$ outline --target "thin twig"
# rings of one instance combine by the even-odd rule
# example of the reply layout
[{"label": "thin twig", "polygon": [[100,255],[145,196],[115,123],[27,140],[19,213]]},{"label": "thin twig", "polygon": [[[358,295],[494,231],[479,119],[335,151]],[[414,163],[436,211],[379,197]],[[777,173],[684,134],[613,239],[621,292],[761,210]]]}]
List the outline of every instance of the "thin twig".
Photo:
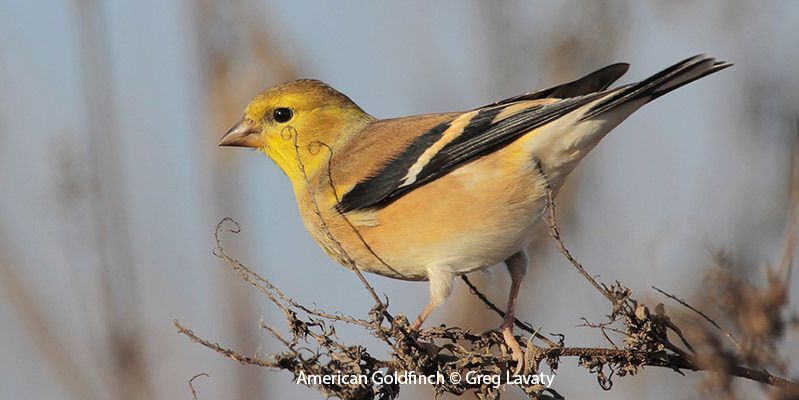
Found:
[{"label": "thin twig", "polygon": [[551,184],[550,178],[544,169],[542,163],[539,159],[535,159],[536,167],[540,174],[544,178],[546,194],[546,206],[548,210],[548,214],[545,219],[548,227],[550,235],[556,242],[560,251],[585,279],[598,291],[610,301],[615,306],[618,301],[611,292],[597,282],[573,256],[566,246],[562,239],[556,216],[556,208],[554,200],[554,189]]},{"label": "thin twig", "polygon": [[290,342],[277,332],[277,330],[268,325],[261,323],[261,327],[265,329],[275,338],[279,341],[287,348],[294,351],[294,347]]},{"label": "thin twig", "polygon": [[[360,242],[372,256],[376,258],[382,265],[400,277],[407,277],[407,276],[394,268],[375,252],[371,245],[366,240],[360,231],[355,226],[347,215],[336,207],[335,210],[339,215],[347,224],[358,238]],[[324,147],[328,153],[328,162],[326,168],[326,173],[328,180],[328,184],[334,197],[336,204],[340,204],[341,200],[333,180],[332,173],[333,150],[329,145],[320,141],[315,141],[308,145],[320,148]],[[309,147],[309,152],[313,152],[312,151]]]},{"label": "thin twig", "polygon": [[652,286],[653,289],[659,292],[669,298],[677,302],[700,316],[706,321],[712,325],[731,340],[740,350],[740,344],[735,338],[732,334],[725,330],[717,323],[711,318],[703,312],[697,309],[689,304],[685,301],[657,287]]},{"label": "thin twig", "polygon": [[305,181],[315,213],[319,219],[322,230],[327,235],[329,240],[336,246],[340,256],[344,257],[345,264],[355,272],[359,279],[373,299],[376,305],[385,311],[385,305],[375,291],[372,285],[364,277],[356,263],[343,248],[340,242],[334,238],[323,216],[320,208],[316,199],[316,194],[310,181],[304,164],[302,160],[298,140],[298,132],[293,126],[286,126],[281,133],[281,135],[290,135],[289,139],[293,140],[297,160],[300,171]]},{"label": "thin twig", "polygon": [[627,335],[627,332],[621,330],[616,328],[608,326],[618,321],[614,320],[604,323],[593,323],[589,321],[584,317],[581,317],[581,320],[585,323],[577,326],[582,326],[597,329],[599,329],[605,338],[613,347],[617,349],[619,348],[606,332],[608,331],[623,335]]},{"label": "thin twig", "polygon": [[[225,217],[217,224],[215,232],[215,239],[216,245],[213,252],[214,255],[222,259],[236,271],[242,278],[245,282],[249,283],[263,293],[281,309],[285,314],[288,310],[285,303],[310,315],[316,316],[330,320],[341,321],[366,327],[372,326],[369,321],[340,314],[331,314],[318,309],[311,309],[298,303],[290,297],[286,295],[276,286],[270,281],[254,271],[250,269],[237,260],[227,255],[222,245],[221,234],[225,230],[224,225],[229,222],[235,226],[226,231],[230,233],[240,233],[240,227],[238,222],[229,217]],[[281,304],[281,300],[285,304]]]},{"label": "thin twig", "polygon": [[233,350],[225,348],[220,345],[201,338],[194,334],[192,330],[186,328],[180,324],[177,320],[173,320],[173,325],[178,329],[178,333],[185,335],[194,342],[198,343],[239,363],[247,365],[255,365],[263,367],[278,367],[277,363],[258,358],[250,357],[240,354]]},{"label": "thin twig", "polygon": [[683,334],[680,328],[673,323],[671,320],[667,321],[667,327],[673,331],[679,338],[681,341],[689,350],[690,352],[695,354],[696,352],[695,348],[689,343]]},{"label": "thin twig", "polygon": [[[504,312],[492,302],[472,283],[470,281],[466,275],[461,275],[461,278],[469,288],[471,293],[477,297],[490,309],[496,313],[502,318],[506,317]],[[519,318],[514,318],[514,325],[531,334],[545,342],[552,347],[558,346],[558,344],[546,337],[542,335],[529,324],[518,319]]]},{"label": "thin twig", "polygon": [[193,385],[194,380],[200,377],[210,377],[210,375],[206,373],[200,373],[195,375],[188,381],[188,385],[192,394],[192,396],[193,400],[198,400],[197,392],[196,391]]},{"label": "thin twig", "polygon": [[[323,216],[304,164],[301,156],[298,139],[298,132],[293,126],[287,126],[281,132],[281,137],[285,139],[292,139],[299,168],[307,187],[315,214],[319,220],[322,230],[330,241],[336,248],[343,259],[344,265],[350,267],[374,300],[376,310],[393,326],[400,330],[405,338],[409,337],[409,333],[405,327],[397,324],[392,314],[388,311],[387,306],[379,297],[372,286],[365,277],[356,262],[350,256],[339,241],[334,237]],[[313,141],[308,146],[317,146],[316,151],[311,147],[307,150],[311,153],[318,153],[318,149],[323,146],[328,150],[327,174],[331,188],[337,203],[340,200],[332,178],[331,165],[333,153],[331,147],[319,141]],[[361,242],[372,255],[392,271],[397,271],[386,263],[382,258],[378,256],[351,222],[342,212],[340,215],[357,235]],[[392,341],[381,329],[375,329],[379,338],[387,343],[397,351],[397,343]],[[379,328],[380,321],[376,319],[375,324]]]}]

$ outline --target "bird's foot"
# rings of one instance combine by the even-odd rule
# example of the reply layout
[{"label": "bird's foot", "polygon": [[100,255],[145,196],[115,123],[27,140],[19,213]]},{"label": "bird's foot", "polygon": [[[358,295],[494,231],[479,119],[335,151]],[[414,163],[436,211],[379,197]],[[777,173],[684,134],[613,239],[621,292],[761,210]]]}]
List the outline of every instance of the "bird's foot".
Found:
[{"label": "bird's foot", "polygon": [[523,371],[525,364],[525,360],[524,353],[520,345],[514,336],[512,330],[512,325],[508,326],[504,323],[500,328],[500,332],[502,333],[505,343],[508,347],[510,349],[512,358],[516,363],[516,367],[513,374],[516,375]]},{"label": "bird's foot", "polygon": [[421,326],[424,320],[418,317],[415,322],[411,325],[408,333],[407,342],[405,343],[412,345],[426,353],[431,356],[437,354],[440,348],[432,342],[425,341],[420,339],[419,335],[421,331]]},{"label": "bird's foot", "polygon": [[417,318],[410,327],[410,331],[413,332],[417,332],[421,330],[421,327],[424,321],[420,318],[422,317],[417,317]]}]

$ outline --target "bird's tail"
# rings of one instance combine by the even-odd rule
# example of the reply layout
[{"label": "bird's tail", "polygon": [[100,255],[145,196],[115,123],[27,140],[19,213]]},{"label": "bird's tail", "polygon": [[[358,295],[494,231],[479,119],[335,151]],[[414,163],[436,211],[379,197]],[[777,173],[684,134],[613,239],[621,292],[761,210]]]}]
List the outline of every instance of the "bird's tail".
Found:
[{"label": "bird's tail", "polygon": [[703,77],[731,66],[732,64],[701,55],[697,55],[673,65],[640,82],[621,87],[613,91],[613,93],[599,101],[581,116],[581,120],[587,120],[632,101],[644,99],[648,102],[680,87]]}]

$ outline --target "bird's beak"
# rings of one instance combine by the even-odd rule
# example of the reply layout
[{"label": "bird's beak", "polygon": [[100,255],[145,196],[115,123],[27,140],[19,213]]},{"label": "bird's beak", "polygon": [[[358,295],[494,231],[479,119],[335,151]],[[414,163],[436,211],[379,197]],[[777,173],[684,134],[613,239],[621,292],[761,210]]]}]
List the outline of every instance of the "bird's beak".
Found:
[{"label": "bird's beak", "polygon": [[258,147],[258,135],[259,131],[253,122],[246,118],[244,118],[227,131],[218,143],[218,146],[249,147]]}]

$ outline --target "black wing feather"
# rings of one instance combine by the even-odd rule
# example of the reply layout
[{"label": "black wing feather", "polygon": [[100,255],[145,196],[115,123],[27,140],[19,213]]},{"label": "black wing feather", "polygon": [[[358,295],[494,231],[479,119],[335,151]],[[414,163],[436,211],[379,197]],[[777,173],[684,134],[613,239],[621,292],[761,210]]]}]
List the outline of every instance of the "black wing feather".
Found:
[{"label": "black wing feather", "polygon": [[347,212],[359,209],[366,209],[378,204],[391,194],[413,164],[422,154],[428,148],[442,137],[444,131],[449,128],[451,122],[444,122],[432,128],[415,139],[399,156],[388,163],[378,174],[358,183],[348,192],[344,195],[337,207],[341,212]]},{"label": "black wing feather", "polygon": [[389,204],[405,194],[429,182],[445,175],[461,165],[497,150],[507,145],[532,130],[564,115],[594,100],[606,93],[596,93],[591,95],[561,100],[554,103],[532,107],[495,123],[492,122],[496,115],[508,105],[503,105],[486,108],[479,111],[457,138],[443,147],[418,174],[414,182],[405,186],[400,186],[408,171],[427,147],[442,137],[443,133],[450,126],[451,122],[440,124],[419,137],[402,153],[388,164],[377,174],[359,183],[351,190],[344,195],[338,206],[339,211],[346,212],[379,208]]},{"label": "black wing feather", "polygon": [[593,72],[577,80],[563,84],[529,93],[505,99],[486,106],[487,107],[511,103],[519,101],[549,98],[568,98],[581,96],[604,90],[626,73],[629,68],[629,63],[616,63]]}]

